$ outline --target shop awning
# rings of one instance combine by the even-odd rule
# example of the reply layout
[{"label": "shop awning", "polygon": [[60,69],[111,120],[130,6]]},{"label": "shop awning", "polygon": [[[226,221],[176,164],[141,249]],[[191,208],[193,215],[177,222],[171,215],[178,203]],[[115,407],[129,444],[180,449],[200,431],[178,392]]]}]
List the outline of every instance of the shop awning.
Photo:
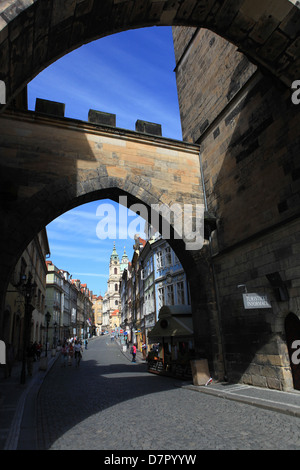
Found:
[{"label": "shop awning", "polygon": [[191,313],[190,309],[174,307],[168,307],[164,306],[160,311],[159,320],[148,334],[148,338],[150,342],[158,342],[162,340],[162,338],[168,338],[175,337],[182,340],[190,340],[193,336],[193,326]]}]

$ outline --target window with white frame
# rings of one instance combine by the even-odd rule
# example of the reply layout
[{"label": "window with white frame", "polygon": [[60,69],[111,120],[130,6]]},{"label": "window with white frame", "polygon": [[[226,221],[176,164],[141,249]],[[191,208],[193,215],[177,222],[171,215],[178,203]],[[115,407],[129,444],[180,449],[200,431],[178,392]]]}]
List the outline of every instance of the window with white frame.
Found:
[{"label": "window with white frame", "polygon": [[162,251],[158,251],[156,255],[157,269],[162,269],[163,267],[163,255]]},{"label": "window with white frame", "polygon": [[164,289],[165,288],[161,287],[159,288],[158,289],[158,309],[160,309],[164,304]]},{"label": "window with white frame", "polygon": [[167,305],[174,305],[174,291],[173,284],[171,284],[167,286]]},{"label": "window with white frame", "polygon": [[144,276],[145,278],[149,276],[153,270],[153,258],[151,257],[147,262],[145,267],[144,270]]},{"label": "window with white frame", "polygon": [[184,286],[184,282],[183,281],[179,281],[181,282],[178,282],[176,288],[177,286],[177,302],[179,305],[183,305],[185,302]]},{"label": "window with white frame", "polygon": [[171,266],[172,262],[171,248],[170,247],[166,247],[165,250],[165,265],[166,267]]}]

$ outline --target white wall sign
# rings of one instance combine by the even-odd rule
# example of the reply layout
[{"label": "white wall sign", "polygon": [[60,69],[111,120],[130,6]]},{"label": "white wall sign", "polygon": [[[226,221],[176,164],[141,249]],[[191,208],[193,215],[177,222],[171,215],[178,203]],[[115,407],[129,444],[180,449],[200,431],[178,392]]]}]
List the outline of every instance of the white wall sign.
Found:
[{"label": "white wall sign", "polygon": [[244,295],[243,293],[244,308],[247,309],[253,309],[268,308],[272,308],[269,300],[267,295],[266,294],[260,295],[262,294],[252,293],[245,293]]}]

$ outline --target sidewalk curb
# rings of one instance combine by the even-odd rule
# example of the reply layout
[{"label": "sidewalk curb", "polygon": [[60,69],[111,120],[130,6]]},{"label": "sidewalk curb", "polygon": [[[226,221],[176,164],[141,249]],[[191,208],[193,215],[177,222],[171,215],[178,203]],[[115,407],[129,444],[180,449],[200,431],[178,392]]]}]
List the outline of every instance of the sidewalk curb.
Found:
[{"label": "sidewalk curb", "polygon": [[[247,397],[224,391],[220,391],[209,387],[189,385],[181,385],[181,387],[194,391],[211,395],[221,398],[257,407],[271,411],[280,413],[285,414],[299,418],[300,416],[300,406],[290,404],[286,404],[262,398],[254,397]],[[299,398],[300,401],[300,395]]]},{"label": "sidewalk curb", "polygon": [[[284,414],[298,418],[300,418],[300,392],[299,395],[299,405],[284,403],[284,401],[277,401],[274,397],[276,393],[281,393],[280,391],[269,389],[265,389],[239,384],[233,384],[233,388],[229,390],[225,390],[214,388],[214,384],[206,386],[198,386],[184,382],[176,382],[175,386],[200,393],[203,393],[243,404],[246,404],[274,412],[278,412]],[[269,397],[265,398],[250,396],[244,396],[238,393],[239,390],[244,391],[248,389],[257,394],[263,393],[269,395]],[[119,341],[116,341],[123,355],[129,360],[131,360],[129,351],[124,352]],[[137,362],[144,363],[145,361],[137,356]],[[287,394],[286,397],[291,393],[290,397],[295,395],[295,393],[289,392],[281,392]],[[215,384],[215,386],[221,386],[221,384]]]},{"label": "sidewalk curb", "polygon": [[47,369],[42,377],[39,373],[41,371],[38,369],[30,383],[26,387],[26,388],[22,393],[17,405],[15,413],[9,429],[8,436],[5,443],[3,450],[17,450],[21,434],[22,422],[23,420],[26,401],[31,391],[36,387],[35,394],[36,398],[45,378],[52,368],[54,364],[60,355],[59,352],[55,357],[50,359],[48,365]]}]

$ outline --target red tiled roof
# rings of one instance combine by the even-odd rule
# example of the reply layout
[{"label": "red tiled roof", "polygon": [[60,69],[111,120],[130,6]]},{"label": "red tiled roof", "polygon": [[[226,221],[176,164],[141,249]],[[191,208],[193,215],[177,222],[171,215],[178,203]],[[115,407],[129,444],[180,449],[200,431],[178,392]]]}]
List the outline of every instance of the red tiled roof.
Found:
[{"label": "red tiled roof", "polygon": [[147,242],[145,241],[147,240],[145,240],[140,237],[138,237],[139,242],[143,245],[143,248],[145,246]]}]

